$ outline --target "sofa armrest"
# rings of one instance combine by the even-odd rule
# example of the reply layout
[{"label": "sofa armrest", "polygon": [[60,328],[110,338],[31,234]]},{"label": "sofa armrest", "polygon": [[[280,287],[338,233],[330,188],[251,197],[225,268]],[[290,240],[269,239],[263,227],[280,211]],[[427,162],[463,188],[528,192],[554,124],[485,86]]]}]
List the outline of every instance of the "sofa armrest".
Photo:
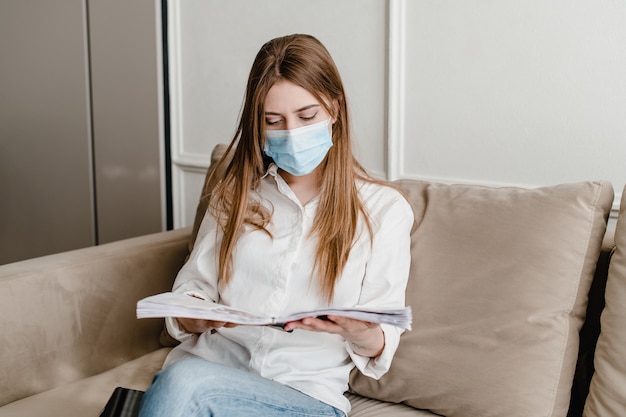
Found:
[{"label": "sofa armrest", "polygon": [[0,266],[0,327],[2,334],[0,385],[0,405],[105,371],[158,348],[163,320],[136,320],[136,302],[146,296],[170,290],[177,272],[185,261],[191,228],[185,228],[62,253]]}]

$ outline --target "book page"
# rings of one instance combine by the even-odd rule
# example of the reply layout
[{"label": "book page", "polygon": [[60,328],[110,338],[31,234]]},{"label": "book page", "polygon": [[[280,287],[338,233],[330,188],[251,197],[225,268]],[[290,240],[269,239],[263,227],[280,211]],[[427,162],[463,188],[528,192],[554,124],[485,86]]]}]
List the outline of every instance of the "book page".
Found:
[{"label": "book page", "polygon": [[168,292],[141,299],[137,305],[137,318],[144,318],[181,317],[221,321],[245,325],[274,325],[281,326],[290,321],[296,321],[308,317],[322,317],[330,315],[342,316],[369,322],[390,324],[410,331],[412,317],[410,307],[404,307],[388,309],[378,309],[357,307],[343,308],[334,308],[305,311],[279,317],[264,317],[207,300],[201,299],[190,295]]}]

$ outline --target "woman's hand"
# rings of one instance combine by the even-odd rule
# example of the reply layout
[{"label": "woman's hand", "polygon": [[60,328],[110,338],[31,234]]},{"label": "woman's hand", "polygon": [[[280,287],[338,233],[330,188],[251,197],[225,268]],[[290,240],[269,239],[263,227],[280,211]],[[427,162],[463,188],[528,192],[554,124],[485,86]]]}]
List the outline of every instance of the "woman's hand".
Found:
[{"label": "woman's hand", "polygon": [[379,324],[357,320],[340,316],[329,315],[323,318],[308,317],[298,321],[289,322],[285,326],[286,331],[297,329],[338,334],[344,337],[348,342],[354,352],[362,356],[369,357],[376,357],[382,353],[385,344],[384,333]]},{"label": "woman's hand", "polygon": [[224,327],[228,328],[237,326],[237,324],[219,321],[205,320],[201,319],[183,318],[176,318],[180,326],[188,333],[203,333],[217,328]]}]

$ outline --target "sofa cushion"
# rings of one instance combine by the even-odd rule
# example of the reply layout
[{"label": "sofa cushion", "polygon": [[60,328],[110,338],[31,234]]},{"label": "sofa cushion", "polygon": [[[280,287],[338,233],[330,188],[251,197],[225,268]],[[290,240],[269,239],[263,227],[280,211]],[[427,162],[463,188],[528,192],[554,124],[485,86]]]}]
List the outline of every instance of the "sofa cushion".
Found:
[{"label": "sofa cushion", "polygon": [[612,186],[606,182],[589,182],[528,189],[433,184],[408,180],[398,181],[414,209],[416,222],[412,235],[412,261],[406,302],[413,308],[413,330],[404,334],[390,371],[378,381],[365,377],[355,370],[351,377],[351,390],[364,396],[403,403],[449,417],[488,416],[566,416],[578,347],[578,334],[584,318],[587,297],[613,197]]},{"label": "sofa cushion", "polygon": [[601,332],[597,343],[594,362],[595,370],[592,380],[583,415],[587,417],[619,417],[626,416],[626,187],[621,198],[620,211],[615,233],[615,240],[616,248],[610,264],[605,295],[605,306],[601,318]]}]

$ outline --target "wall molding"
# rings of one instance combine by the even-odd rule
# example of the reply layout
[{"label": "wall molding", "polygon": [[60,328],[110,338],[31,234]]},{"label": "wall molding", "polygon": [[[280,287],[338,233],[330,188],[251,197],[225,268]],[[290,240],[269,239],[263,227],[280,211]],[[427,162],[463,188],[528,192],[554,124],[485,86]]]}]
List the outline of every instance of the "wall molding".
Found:
[{"label": "wall molding", "polygon": [[195,198],[193,207],[188,207],[187,200],[188,188],[187,184],[190,178],[197,177],[203,179],[211,162],[211,155],[205,154],[184,152],[184,124],[182,100],[183,91],[182,87],[181,24],[181,2],[177,0],[169,0],[167,4],[168,21],[169,89],[170,111],[170,132],[172,187],[172,219],[174,228],[184,227],[194,220],[187,218],[190,212],[195,214],[196,202]]},{"label": "wall molding", "polygon": [[194,153],[179,153],[175,156],[177,157],[172,156],[172,164],[178,166],[182,167],[195,168],[201,168],[206,170],[211,164],[211,156],[206,154]]},{"label": "wall molding", "polygon": [[388,88],[387,131],[387,180],[395,180],[401,177],[403,173],[403,146],[405,138],[405,107],[406,35],[406,0],[390,0],[388,14],[389,18],[388,27],[388,78],[387,82]]},{"label": "wall molding", "polygon": [[168,45],[169,65],[170,121],[170,136],[172,168],[177,165],[181,159],[185,159],[183,148],[183,142],[182,89],[181,66],[182,62],[180,41],[181,37],[180,29],[181,25],[180,18],[180,2],[177,0],[171,0],[167,2],[168,12]]},{"label": "wall molding", "polygon": [[191,192],[190,187],[187,186],[187,181],[193,177],[197,178],[199,182],[203,182],[206,174],[206,167],[175,165],[172,170],[172,179],[174,199],[173,204],[173,218],[174,228],[185,227],[193,223],[197,205],[200,189],[194,189],[194,193],[190,203],[188,205],[188,198],[187,193]]}]

